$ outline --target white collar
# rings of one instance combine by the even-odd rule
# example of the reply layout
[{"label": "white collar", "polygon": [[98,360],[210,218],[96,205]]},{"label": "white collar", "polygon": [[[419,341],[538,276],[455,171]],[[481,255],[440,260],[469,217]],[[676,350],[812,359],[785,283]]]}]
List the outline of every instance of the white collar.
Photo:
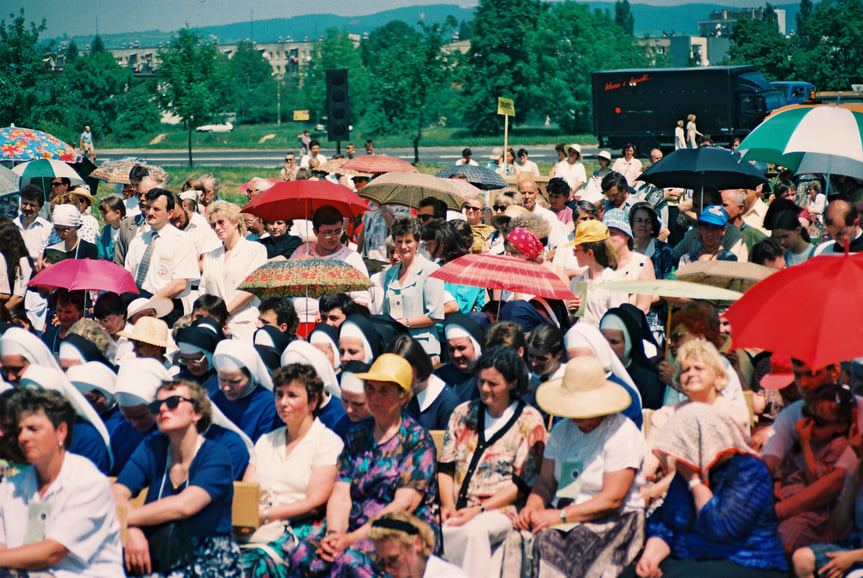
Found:
[{"label": "white collar", "polygon": [[420,412],[426,411],[442,392],[446,386],[446,383],[436,375],[432,374],[429,378],[427,388],[416,394],[416,396]]}]

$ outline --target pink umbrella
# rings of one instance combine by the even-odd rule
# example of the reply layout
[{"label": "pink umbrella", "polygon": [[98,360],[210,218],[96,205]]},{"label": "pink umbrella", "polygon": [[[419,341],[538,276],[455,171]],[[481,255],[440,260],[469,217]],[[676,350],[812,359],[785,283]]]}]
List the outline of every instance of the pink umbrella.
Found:
[{"label": "pink umbrella", "polygon": [[124,268],[109,261],[88,259],[66,259],[40,272],[28,282],[28,286],[45,288],[50,289],[63,288],[70,290],[82,290],[109,291],[119,294],[127,292],[138,293],[138,289],[130,273]]},{"label": "pink umbrella", "polygon": [[468,254],[446,263],[429,276],[449,283],[494,289],[507,290],[518,293],[525,293],[552,299],[574,299],[574,295],[565,283],[555,273],[539,264],[525,260],[504,256]]}]

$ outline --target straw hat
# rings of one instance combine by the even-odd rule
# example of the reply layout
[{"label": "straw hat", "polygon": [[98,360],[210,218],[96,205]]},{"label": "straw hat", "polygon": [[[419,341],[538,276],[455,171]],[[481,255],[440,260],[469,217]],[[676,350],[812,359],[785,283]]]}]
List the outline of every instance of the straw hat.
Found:
[{"label": "straw hat", "polygon": [[591,356],[581,356],[571,360],[566,364],[563,376],[540,385],[536,393],[536,400],[541,409],[552,415],[568,418],[584,419],[609,415],[621,412],[631,404],[631,397],[624,387],[606,379],[606,373],[599,361]]},{"label": "straw hat", "polygon": [[411,391],[411,387],[413,379],[413,371],[409,362],[399,355],[391,353],[383,353],[373,363],[368,372],[355,374],[357,378],[367,381],[379,381],[396,383],[405,391]]},{"label": "straw hat", "polygon": [[131,332],[120,332],[119,335],[134,341],[138,341],[159,347],[167,348],[168,344],[168,336],[169,330],[167,324],[163,321],[159,319],[151,317],[141,317],[135,324]]},{"label": "straw hat", "polygon": [[94,205],[95,201],[94,197],[90,194],[90,190],[88,186],[83,184],[79,184],[71,188],[68,192],[84,199],[88,202],[90,206]]},{"label": "straw hat", "polygon": [[610,234],[607,225],[600,221],[594,220],[588,220],[578,224],[573,241],[567,242],[567,247],[580,245],[586,243],[590,243],[602,241],[608,238]]},{"label": "straw hat", "polygon": [[127,318],[130,318],[139,313],[148,309],[154,309],[156,318],[161,318],[169,314],[173,309],[173,302],[169,299],[158,297],[154,297],[148,298],[143,297],[133,300],[127,307]]}]

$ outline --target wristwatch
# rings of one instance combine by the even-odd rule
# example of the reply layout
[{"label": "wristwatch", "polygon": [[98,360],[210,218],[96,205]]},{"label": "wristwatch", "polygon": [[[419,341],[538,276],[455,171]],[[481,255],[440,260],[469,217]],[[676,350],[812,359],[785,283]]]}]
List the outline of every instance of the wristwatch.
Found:
[{"label": "wristwatch", "polygon": [[691,479],[690,479],[688,483],[689,488],[692,489],[700,485],[703,485],[704,482],[702,481],[700,477],[695,477]]},{"label": "wristwatch", "polygon": [[562,523],[566,523],[567,522],[565,508],[560,508],[559,511],[559,515]]}]

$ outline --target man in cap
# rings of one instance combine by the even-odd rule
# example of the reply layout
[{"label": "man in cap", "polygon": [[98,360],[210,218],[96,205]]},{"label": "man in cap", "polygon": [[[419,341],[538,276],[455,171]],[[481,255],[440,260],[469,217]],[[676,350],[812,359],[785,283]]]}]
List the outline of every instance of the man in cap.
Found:
[{"label": "man in cap", "polygon": [[725,234],[728,220],[727,213],[720,205],[712,205],[705,208],[698,219],[697,229],[700,246],[696,250],[682,256],[680,260],[680,266],[699,261],[709,261],[713,260],[728,261],[738,261],[735,255],[721,246],[721,238]]},{"label": "man in cap", "polygon": [[580,160],[581,156],[581,146],[577,144],[569,144],[566,149],[567,157],[563,160],[555,165],[552,176],[562,178],[570,185],[572,195],[583,186],[587,180],[586,173],[583,165]]},{"label": "man in cap", "polygon": [[461,403],[478,397],[478,391],[476,387],[476,379],[473,373],[474,366],[482,351],[481,344],[483,333],[481,327],[467,315],[459,313],[449,316],[444,324],[444,334],[448,351],[449,361],[444,365],[436,370],[434,374],[445,382],[448,386],[452,387]]},{"label": "man in cap", "polygon": [[[717,193],[709,191],[704,191],[693,194],[692,198],[681,202],[679,206],[679,214],[684,216],[693,226],[687,230],[682,239],[673,248],[675,258],[679,260],[686,254],[696,251],[700,245],[698,230],[698,217],[711,205],[721,206],[722,202],[721,196]],[[727,222],[727,212],[726,215],[726,230],[720,239],[721,246],[736,256],[739,262],[748,261],[748,251],[741,232],[739,228]]]}]

